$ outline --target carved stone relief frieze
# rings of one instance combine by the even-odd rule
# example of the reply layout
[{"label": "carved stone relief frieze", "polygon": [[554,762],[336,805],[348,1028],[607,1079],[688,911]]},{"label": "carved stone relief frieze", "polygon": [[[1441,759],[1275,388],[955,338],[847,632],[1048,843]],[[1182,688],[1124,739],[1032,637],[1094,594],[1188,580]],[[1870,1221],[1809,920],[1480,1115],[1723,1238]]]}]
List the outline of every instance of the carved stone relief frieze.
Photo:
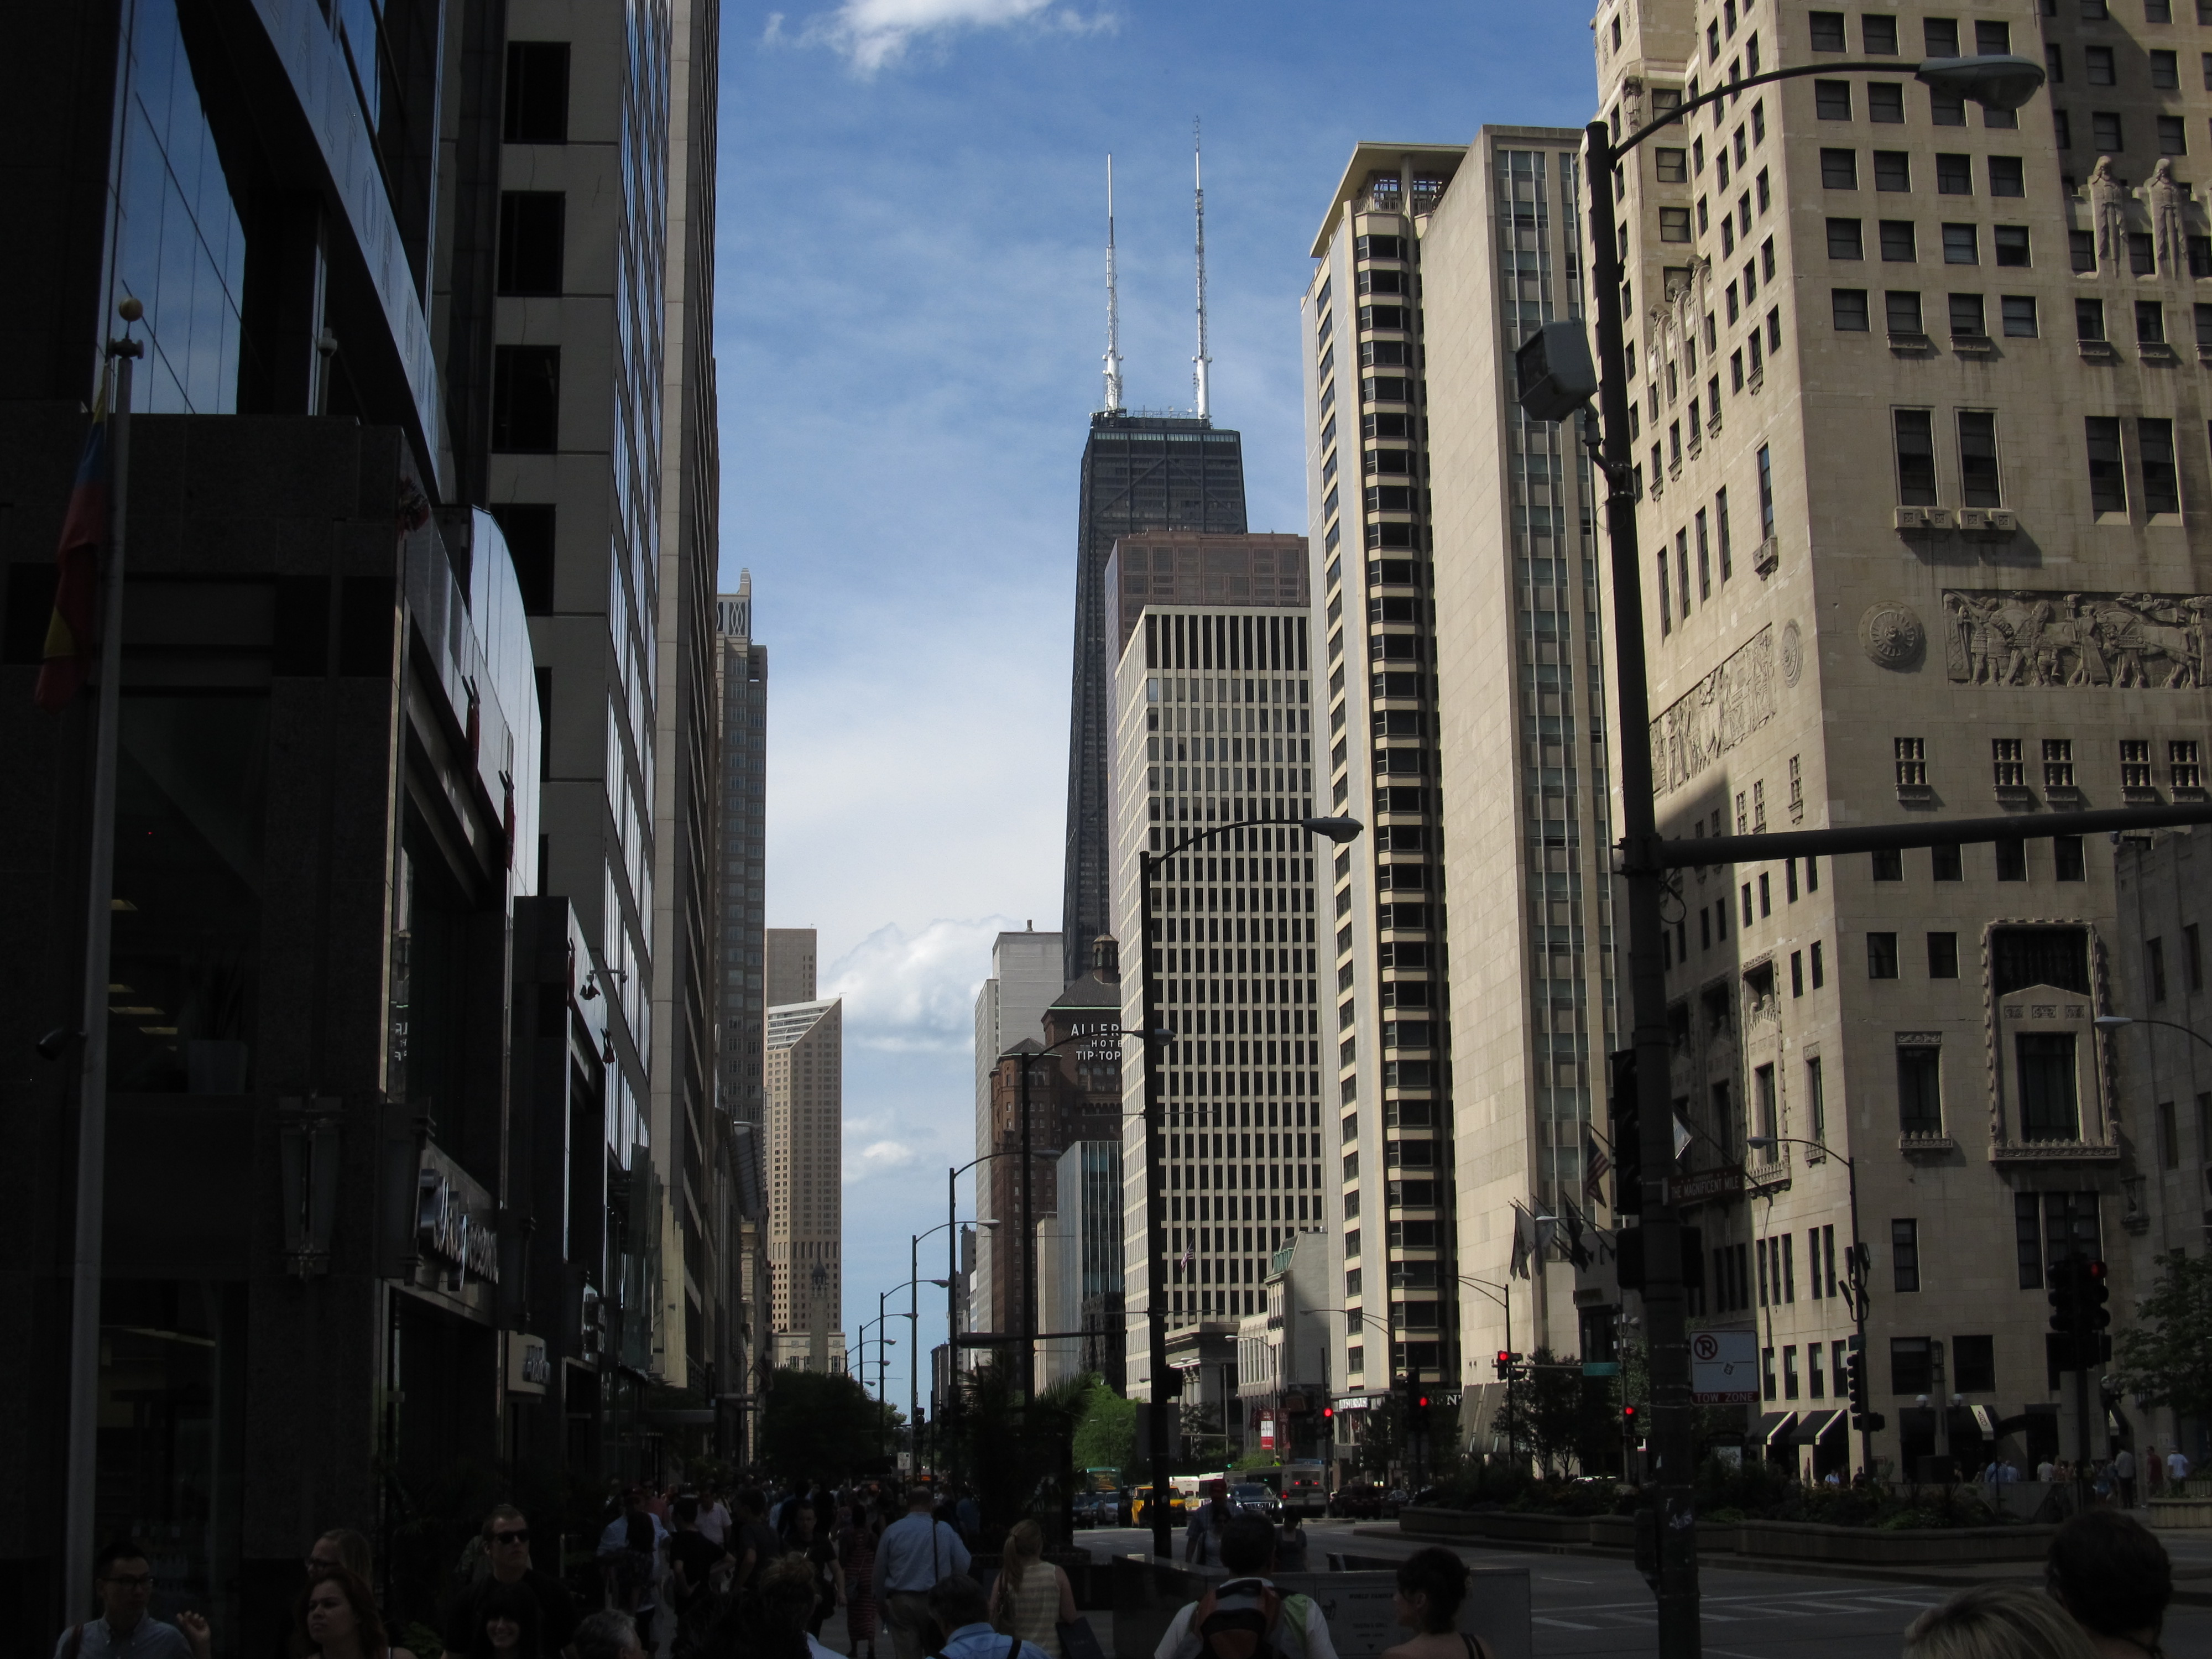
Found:
[{"label": "carved stone relief frieze", "polygon": [[1655,791],[1662,796],[1692,782],[1724,754],[1767,723],[1776,713],[1776,646],[1774,628],[1769,623],[1678,700],[1654,718],[1650,728]]},{"label": "carved stone relief frieze", "polygon": [[1944,592],[1947,676],[1955,683],[1980,685],[2192,689],[2212,684],[2212,596],[2120,592],[1971,592],[1951,590]]}]

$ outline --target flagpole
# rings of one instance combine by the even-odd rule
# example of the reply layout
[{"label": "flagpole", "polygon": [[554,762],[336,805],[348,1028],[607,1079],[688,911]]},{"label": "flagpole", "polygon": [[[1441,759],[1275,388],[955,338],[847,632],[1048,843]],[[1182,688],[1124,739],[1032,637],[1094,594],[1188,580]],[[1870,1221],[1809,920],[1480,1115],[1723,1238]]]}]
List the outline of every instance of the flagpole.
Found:
[{"label": "flagpole", "polygon": [[118,307],[127,334],[107,343],[116,377],[111,428],[108,556],[105,575],[88,877],[79,1119],[70,1320],[70,1393],[66,1463],[65,1604],[82,1599],[92,1578],[100,1370],[100,1329],[103,1257],[106,1067],[113,872],[114,826],[131,404],[134,361],[143,349],[126,330],[143,314],[139,301],[129,297]]}]

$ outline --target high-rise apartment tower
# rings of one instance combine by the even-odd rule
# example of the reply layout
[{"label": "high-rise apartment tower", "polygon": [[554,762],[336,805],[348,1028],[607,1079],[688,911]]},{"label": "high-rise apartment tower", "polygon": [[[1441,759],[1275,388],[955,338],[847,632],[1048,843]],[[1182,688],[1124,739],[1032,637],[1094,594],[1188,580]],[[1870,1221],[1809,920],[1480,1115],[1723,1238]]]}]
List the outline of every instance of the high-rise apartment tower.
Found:
[{"label": "high-rise apartment tower", "polygon": [[842,1000],[834,1000],[770,1006],[767,1017],[766,1087],[769,1120],[769,1255],[775,1356],[778,1367],[842,1370]]}]

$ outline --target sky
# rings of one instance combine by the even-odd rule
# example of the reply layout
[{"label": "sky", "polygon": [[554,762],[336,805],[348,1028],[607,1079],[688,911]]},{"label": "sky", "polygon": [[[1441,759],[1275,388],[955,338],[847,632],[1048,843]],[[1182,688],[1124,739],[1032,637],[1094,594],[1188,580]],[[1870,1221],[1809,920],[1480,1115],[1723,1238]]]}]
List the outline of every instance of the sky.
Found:
[{"label": "sky", "polygon": [[[1089,415],[1102,401],[1105,157],[1114,155],[1125,404],[1188,407],[1194,338],[1192,120],[1203,118],[1213,419],[1243,432],[1251,529],[1305,530],[1298,301],[1312,270],[1308,251],[1354,142],[1466,143],[1483,123],[1581,125],[1594,99],[1588,15],[1565,4],[1079,0],[787,0],[786,9],[724,0],[715,322],[720,406],[722,590],[752,572],[755,637],[769,649],[768,923],[819,929],[822,994],[845,999],[844,1328],[906,1304],[903,1241],[945,1220],[945,1170],[974,1157],[973,1004],[999,930],[1060,926],[1079,469]],[[903,1405],[910,1339],[903,1318],[890,1322],[889,1393]],[[944,1340],[943,1291],[923,1285],[921,1352]],[[922,1246],[922,1273],[945,1272],[943,1231]]]}]

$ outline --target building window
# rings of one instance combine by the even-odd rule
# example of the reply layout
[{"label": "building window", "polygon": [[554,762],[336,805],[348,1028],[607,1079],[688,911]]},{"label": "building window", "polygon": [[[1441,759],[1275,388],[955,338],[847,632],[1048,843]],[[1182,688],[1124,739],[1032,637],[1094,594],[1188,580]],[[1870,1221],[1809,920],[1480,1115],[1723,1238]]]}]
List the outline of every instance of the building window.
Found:
[{"label": "building window", "polygon": [[[1905,119],[1903,86],[1896,82],[1871,82],[1868,85],[1869,119],[1877,124],[1903,125]],[[1844,118],[1848,118],[1848,93],[1846,93],[1846,107]]]},{"label": "building window", "polygon": [[1950,332],[1954,338],[1972,340],[1985,338],[1987,333],[1983,295],[1977,294],[1954,294],[1948,295],[1948,314]]},{"label": "building window", "polygon": [[1916,234],[1914,222],[1908,220],[1881,220],[1877,222],[1881,256],[1884,262],[1910,263],[1917,260]]},{"label": "building window", "polygon": [[1761,445],[1755,454],[1762,539],[1771,538],[1775,532],[1775,504],[1773,496],[1770,446]]},{"label": "building window", "polygon": [[2044,787],[2051,790],[2071,791],[2075,784],[2070,739],[2045,738],[2042,743]]},{"label": "building window", "polygon": [[1816,1056],[1807,1060],[1806,1067],[1809,1120],[1809,1138],[1817,1144],[1825,1142],[1825,1110],[1824,1084],[1821,1060]]},{"label": "building window", "polygon": [[1939,153],[1936,157],[1938,194],[1972,195],[1972,156],[1965,154]]},{"label": "building window", "polygon": [[2162,1004],[2166,999],[2167,983],[2162,938],[2153,938],[2145,942],[2146,969],[2149,985],[2151,1001]]},{"label": "building window", "polygon": [[2081,882],[2087,879],[2084,838],[2079,836],[2060,836],[2053,837],[2054,878],[2060,882]]},{"label": "building window", "polygon": [[1847,49],[1844,13],[1816,10],[1808,14],[1812,51],[1841,52]]},{"label": "building window", "polygon": [[1870,331],[1868,290],[1838,289],[1832,290],[1832,324],[1837,331]]},{"label": "building window", "polygon": [[1956,844],[1936,846],[1930,849],[1933,879],[1939,882],[1963,880],[1963,864],[1961,848]]},{"label": "building window", "polygon": [[1954,1336],[1951,1346],[1952,1387],[1960,1393],[1992,1393],[1996,1390],[1993,1337],[1989,1335]]},{"label": "building window", "polygon": [[2169,740],[2170,784],[2176,790],[2194,790],[2203,787],[2198,740]]},{"label": "building window", "polygon": [[1728,507],[1728,492],[1724,487],[1716,492],[1714,512],[1721,579],[1723,584],[1732,577],[1732,548]]},{"label": "building window", "polygon": [[2024,198],[2025,191],[2023,161],[2021,157],[1991,156],[1986,158],[1990,194],[1994,198],[2002,197]]},{"label": "building window", "polygon": [[1898,410],[1893,411],[1894,449],[1899,503],[1906,505],[1934,505],[1937,500],[1931,412],[1926,410]]},{"label": "building window", "polygon": [[1917,1292],[1921,1288],[1916,1218],[1893,1218],[1892,1229],[1893,1289],[1899,1293]]},{"label": "building window", "polygon": [[1827,254],[1831,259],[1855,261],[1863,259],[1862,221],[1853,218],[1832,218],[1826,220]]},{"label": "building window", "polygon": [[[2076,298],[2075,306],[2077,339],[2083,342],[2101,342],[2106,339],[2102,302],[2099,300]],[[2088,268],[2094,270],[2094,264]]]},{"label": "building window", "polygon": [[1875,187],[1878,191],[1908,192],[1911,190],[1910,156],[1909,152],[1878,150],[1873,152]]},{"label": "building window", "polygon": [[2148,515],[2177,514],[2181,511],[2172,419],[2140,417],[2136,422],[2138,448],[2143,482],[2143,506]]},{"label": "building window", "polygon": [[2127,505],[2121,454],[2119,422],[2116,416],[2086,416],[2086,441],[2093,513],[2098,515],[2126,514]]},{"label": "building window", "polygon": [[2127,233],[2126,240],[2130,274],[2142,276],[2156,274],[2154,240],[2148,233]]},{"label": "building window", "polygon": [[1930,1339],[1917,1337],[1891,1339],[1891,1389],[1894,1395],[1909,1397],[1929,1394],[1934,1386]]},{"label": "building window", "polygon": [[1856,190],[1857,186],[1856,151],[1849,149],[1823,148],[1820,153],[1823,187],[1841,190]]},{"label": "building window", "polygon": [[2028,1141],[2076,1141],[2080,1137],[2075,1068],[2076,1036],[2070,1033],[2019,1033],[2014,1039],[2018,1067],[2021,1138]]},{"label": "building window", "polygon": [[511,143],[563,143],[567,139],[571,46],[566,42],[509,40],[507,48],[503,141]]},{"label": "building window", "polygon": [[1692,240],[1690,213],[1686,207],[1662,207],[1660,210],[1660,235],[1662,242],[1686,243]]},{"label": "building window", "polygon": [[1978,264],[1978,227],[1971,223],[1947,223],[1942,227],[1945,263],[1951,264]]},{"label": "building window", "polygon": [[2093,146],[2099,154],[2115,155],[2124,153],[2124,148],[2121,116],[2116,112],[2092,112]]},{"label": "building window", "polygon": [[1892,337],[1911,337],[1921,336],[1924,331],[1923,321],[1920,294],[1917,291],[1890,290],[1885,293],[1886,326]]},{"label": "building window", "polygon": [[2166,332],[2162,304],[2155,301],[2136,301],[2135,307],[2135,315],[2136,338],[2139,345],[2162,345],[2166,343]]},{"label": "building window", "polygon": [[2124,791],[2148,790],[2153,787],[2149,743],[2146,740],[2120,740],[2121,780]]},{"label": "building window", "polygon": [[2016,738],[1997,738],[1992,740],[1992,759],[1995,787],[2000,790],[2025,788],[2024,740]]},{"label": "building window", "polygon": [[2024,839],[2011,838],[1992,843],[1996,879],[2002,882],[2026,882],[2027,873]]},{"label": "building window", "polygon": [[1924,739],[1918,738],[1895,738],[1893,742],[1897,787],[1900,788],[1918,788],[1927,785]]},{"label": "building window", "polygon": [[1839,80],[1815,80],[1814,84],[1816,118],[1822,120],[1847,121],[1852,119],[1850,82]]},{"label": "building window", "polygon": [[1814,940],[1809,945],[1808,950],[1811,981],[1815,991],[1825,985],[1824,948],[1821,941]]},{"label": "building window", "polygon": [[2187,150],[2185,120],[2179,116],[2162,116],[2155,117],[2160,155],[2170,156],[2185,155]]},{"label": "building window", "polygon": [[501,345],[495,347],[491,447],[495,452],[548,453],[558,449],[559,423],[560,348],[538,345]]},{"label": "building window", "polygon": [[1895,849],[1876,849],[1871,854],[1873,879],[1877,882],[1901,882],[1903,878],[1902,851]]},{"label": "building window", "polygon": [[1897,935],[1894,932],[1870,932],[1868,935],[1868,970],[1869,979],[1893,980],[1899,977],[1898,965]]},{"label": "building window", "polygon": [[2033,295],[2006,295],[2001,297],[2001,313],[2005,337],[2032,338],[2039,337],[2039,331],[2036,297]]},{"label": "building window", "polygon": [[[556,595],[556,507],[550,504],[498,503],[487,509],[499,526],[516,575],[526,615],[544,615],[554,611]],[[550,714],[545,698],[541,696],[541,714]]]},{"label": "building window", "polygon": [[1956,979],[1959,975],[1958,935],[1951,932],[1931,932],[1927,936],[1929,975],[1932,979]]},{"label": "building window", "polygon": [[1942,1134],[1940,1070],[1941,1048],[1934,1046],[1899,1046],[1896,1054],[1899,1132],[1906,1136],[1933,1137]]},{"label": "building window", "polygon": [[2116,84],[2115,57],[2112,48],[2090,46],[2083,50],[2087,83],[2093,86],[2112,86]]},{"label": "building window", "polygon": [[496,270],[497,289],[501,295],[533,296],[558,295],[562,290],[565,195],[556,191],[505,191],[501,197],[501,224]]}]

